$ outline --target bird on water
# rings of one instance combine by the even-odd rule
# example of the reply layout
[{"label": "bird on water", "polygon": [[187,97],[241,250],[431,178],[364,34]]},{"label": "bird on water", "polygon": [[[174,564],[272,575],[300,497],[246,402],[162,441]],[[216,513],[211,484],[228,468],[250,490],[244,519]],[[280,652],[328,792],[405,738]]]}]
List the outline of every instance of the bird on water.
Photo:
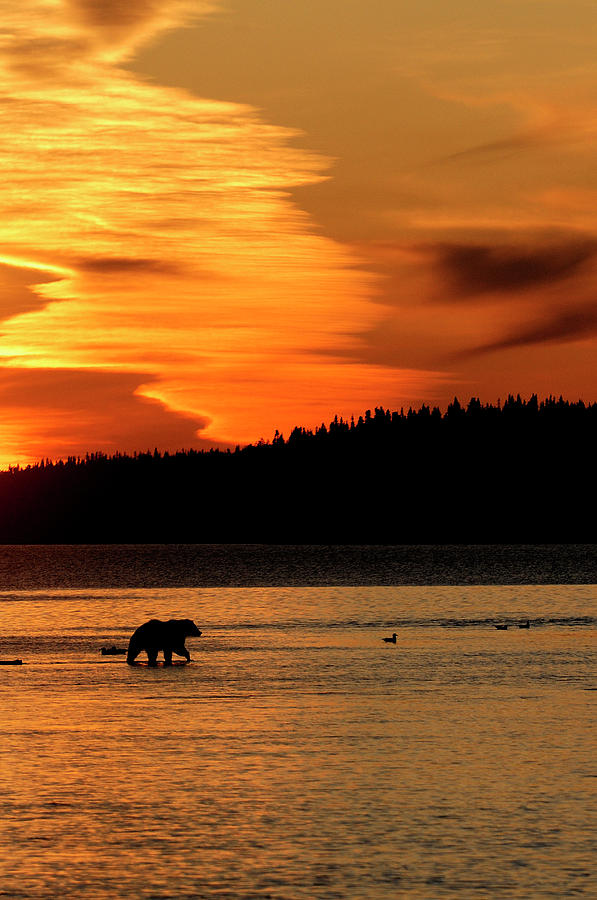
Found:
[{"label": "bird on water", "polygon": [[507,624],[496,624],[495,626],[496,630],[504,631],[509,629]]},{"label": "bird on water", "polygon": [[383,642],[396,644],[397,633],[393,633],[392,637],[386,637],[382,638]]},{"label": "bird on water", "polygon": [[527,620],[526,623],[522,623],[518,625],[519,629],[529,629],[530,627],[530,620]]}]

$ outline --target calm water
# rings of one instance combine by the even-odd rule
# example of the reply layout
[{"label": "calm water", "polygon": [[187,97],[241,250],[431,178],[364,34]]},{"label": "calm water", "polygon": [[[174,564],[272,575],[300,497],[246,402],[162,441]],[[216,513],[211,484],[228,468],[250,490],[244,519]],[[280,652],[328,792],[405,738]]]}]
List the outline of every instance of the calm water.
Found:
[{"label": "calm water", "polygon": [[196,544],[158,544],[152,545],[60,545],[0,546],[0,589],[29,589],[98,587],[209,587],[305,585],[365,585],[566,584],[597,584],[597,544],[539,545],[372,545],[350,546],[324,545]]},{"label": "calm water", "polygon": [[[597,813],[595,743],[597,585],[182,587],[59,587],[32,569],[27,588],[0,591],[0,658],[23,657],[23,667],[0,667],[0,806],[0,896],[19,898],[321,898],[552,897],[597,896],[595,861]],[[204,634],[187,642],[194,661],[170,669],[127,666],[121,657],[102,657],[98,649],[105,644],[125,645],[134,627],[151,617],[193,617]],[[397,646],[380,641],[397,630]],[[531,630],[519,630],[515,624],[529,618]],[[511,622],[505,633],[493,625]]]}]

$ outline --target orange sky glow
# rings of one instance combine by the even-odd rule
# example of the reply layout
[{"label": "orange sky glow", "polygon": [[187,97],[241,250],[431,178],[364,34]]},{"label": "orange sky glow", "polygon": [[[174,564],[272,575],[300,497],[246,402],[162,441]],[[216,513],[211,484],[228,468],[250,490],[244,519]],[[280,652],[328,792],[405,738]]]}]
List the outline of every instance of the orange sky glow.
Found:
[{"label": "orange sky glow", "polygon": [[17,6],[4,2],[0,41],[3,190],[0,200],[0,466],[102,450],[107,452],[235,445],[375,407],[445,403],[455,394],[494,401],[512,391],[597,400],[597,179],[594,172],[597,10],[582,0],[505,0],[404,3],[400,0],[307,0],[301,3],[177,0],[26,0]]}]

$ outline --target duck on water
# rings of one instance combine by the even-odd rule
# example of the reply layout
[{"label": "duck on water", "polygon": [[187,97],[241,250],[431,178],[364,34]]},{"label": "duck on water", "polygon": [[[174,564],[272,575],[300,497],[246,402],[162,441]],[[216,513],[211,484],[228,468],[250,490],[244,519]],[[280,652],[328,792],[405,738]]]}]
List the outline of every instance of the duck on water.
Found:
[{"label": "duck on water", "polygon": [[[508,629],[508,623],[502,624],[496,624],[495,626],[496,630],[504,631]],[[528,620],[524,623],[519,623],[518,626],[519,629],[530,629],[530,620]]]},{"label": "duck on water", "polygon": [[387,637],[381,638],[383,642],[396,644],[397,633],[393,633],[392,637]]}]

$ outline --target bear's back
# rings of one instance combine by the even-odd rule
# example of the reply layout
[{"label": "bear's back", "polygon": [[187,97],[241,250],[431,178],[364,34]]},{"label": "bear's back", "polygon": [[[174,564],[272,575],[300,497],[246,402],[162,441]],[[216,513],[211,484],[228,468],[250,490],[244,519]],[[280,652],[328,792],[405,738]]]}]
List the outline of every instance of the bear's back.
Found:
[{"label": "bear's back", "polygon": [[151,619],[139,626],[132,635],[140,638],[154,633],[157,634],[161,632],[166,624],[166,623],[161,620],[155,619]]},{"label": "bear's back", "polygon": [[164,642],[167,644],[179,644],[184,641],[185,637],[194,633],[196,627],[189,619],[172,619],[165,621],[157,619],[151,619],[137,628],[133,636],[140,640],[150,640],[152,644]]}]

